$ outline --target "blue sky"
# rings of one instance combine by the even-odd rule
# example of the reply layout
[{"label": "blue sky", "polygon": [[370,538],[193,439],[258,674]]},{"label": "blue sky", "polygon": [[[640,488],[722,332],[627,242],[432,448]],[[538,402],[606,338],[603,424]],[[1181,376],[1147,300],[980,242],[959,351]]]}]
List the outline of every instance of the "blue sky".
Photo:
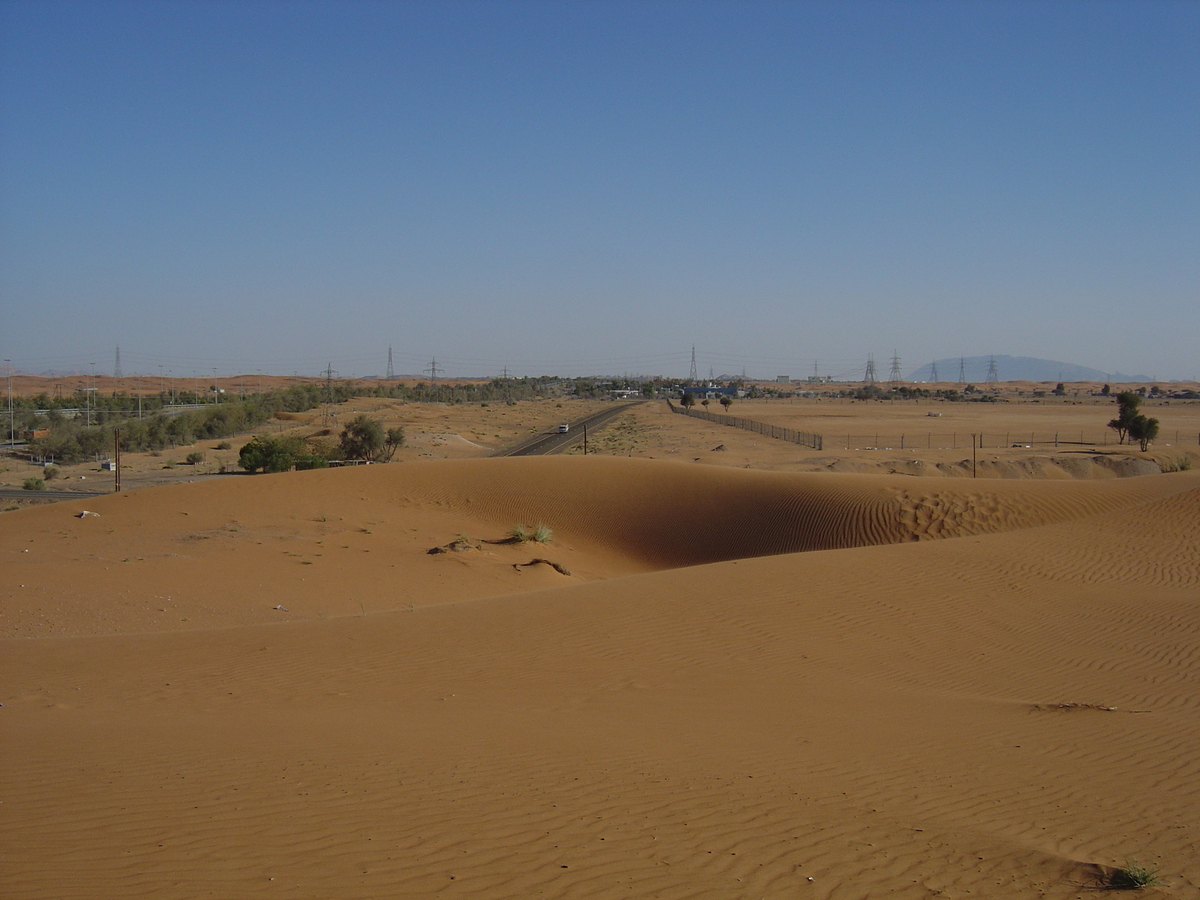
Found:
[{"label": "blue sky", "polygon": [[868,353],[911,371],[935,358],[988,354],[1041,357],[1168,379],[1200,377],[1200,3],[1188,2],[630,2],[286,2],[32,2],[0,0],[0,352],[23,371],[110,369],[119,343],[124,371],[316,373],[329,364],[342,375],[384,374],[390,344],[397,372],[419,373],[434,357],[447,374],[687,374],[693,344],[701,373],[793,374],[862,372]]}]

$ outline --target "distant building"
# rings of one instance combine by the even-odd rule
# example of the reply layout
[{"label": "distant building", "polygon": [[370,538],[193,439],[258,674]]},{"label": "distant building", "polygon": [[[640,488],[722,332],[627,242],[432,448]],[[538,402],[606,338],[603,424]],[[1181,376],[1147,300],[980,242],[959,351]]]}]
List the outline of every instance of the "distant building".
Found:
[{"label": "distant building", "polygon": [[698,399],[718,399],[724,396],[728,396],[732,398],[738,398],[744,396],[744,392],[733,386],[721,387],[714,385],[680,388],[680,395],[691,394]]}]

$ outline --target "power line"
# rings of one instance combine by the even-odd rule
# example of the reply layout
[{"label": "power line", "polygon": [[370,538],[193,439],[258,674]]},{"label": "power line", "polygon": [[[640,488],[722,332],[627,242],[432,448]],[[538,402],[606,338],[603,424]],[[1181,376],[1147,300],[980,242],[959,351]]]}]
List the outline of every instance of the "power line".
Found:
[{"label": "power line", "polygon": [[900,365],[900,358],[895,350],[891,362],[891,368],[889,376],[889,381],[894,384],[900,383],[903,380]]},{"label": "power line", "polygon": [[873,355],[869,353],[864,377],[864,381],[868,384],[875,384],[877,380],[877,375],[876,366]]},{"label": "power line", "polygon": [[395,379],[394,371],[392,347],[389,343],[387,358],[386,377],[388,380]]},{"label": "power line", "polygon": [[691,352],[691,361],[689,379],[693,382],[697,381],[697,373],[696,354],[695,345],[692,345]]}]

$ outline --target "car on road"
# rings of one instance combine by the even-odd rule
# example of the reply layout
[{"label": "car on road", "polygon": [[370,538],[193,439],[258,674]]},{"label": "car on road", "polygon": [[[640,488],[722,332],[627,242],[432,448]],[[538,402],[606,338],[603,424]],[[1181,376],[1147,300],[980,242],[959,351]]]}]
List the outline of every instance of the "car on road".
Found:
[{"label": "car on road", "polygon": [[563,423],[558,426],[558,433],[568,433],[570,428],[569,423]]}]

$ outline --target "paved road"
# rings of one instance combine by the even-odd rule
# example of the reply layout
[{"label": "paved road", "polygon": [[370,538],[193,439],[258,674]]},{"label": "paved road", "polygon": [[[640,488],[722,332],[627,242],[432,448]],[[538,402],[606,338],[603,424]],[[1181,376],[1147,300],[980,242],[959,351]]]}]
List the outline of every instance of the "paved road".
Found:
[{"label": "paved road", "polygon": [[621,403],[595,414],[570,423],[570,430],[566,433],[554,432],[539,434],[513,447],[497,452],[494,456],[506,457],[513,456],[547,455],[560,452],[583,441],[585,426],[588,433],[594,433],[608,424],[619,415],[644,401],[637,401],[629,403]]},{"label": "paved road", "polygon": [[32,500],[53,501],[76,500],[104,496],[112,492],[52,491],[28,491],[21,489],[0,489],[0,499],[7,500]]}]

